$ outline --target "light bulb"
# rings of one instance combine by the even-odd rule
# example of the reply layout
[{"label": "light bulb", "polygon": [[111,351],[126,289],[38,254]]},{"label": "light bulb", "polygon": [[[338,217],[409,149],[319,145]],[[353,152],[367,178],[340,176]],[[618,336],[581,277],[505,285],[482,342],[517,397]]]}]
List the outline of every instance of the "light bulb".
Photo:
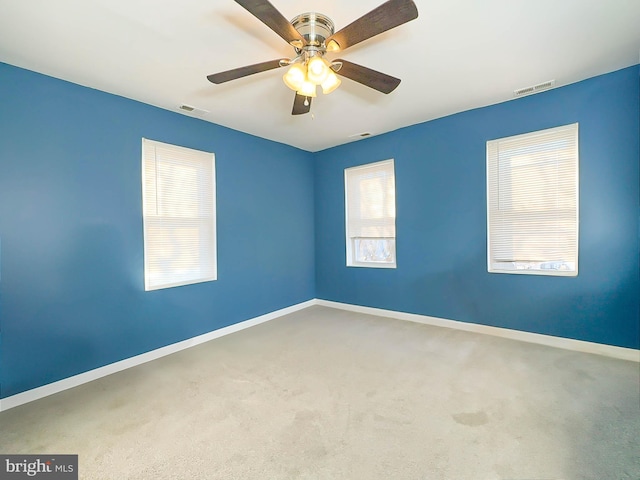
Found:
[{"label": "light bulb", "polygon": [[325,80],[321,83],[323,94],[328,94],[335,90],[341,83],[341,81],[338,77],[333,71],[334,70],[330,70]]},{"label": "light bulb", "polygon": [[302,65],[298,63],[294,63],[285,74],[283,78],[284,83],[291,89],[295,91],[299,90],[305,81],[306,73],[305,69]]},{"label": "light bulb", "polygon": [[308,80],[317,85],[319,85],[326,79],[329,72],[329,68],[328,64],[322,57],[318,56],[313,56],[309,61],[307,65],[307,74]]}]

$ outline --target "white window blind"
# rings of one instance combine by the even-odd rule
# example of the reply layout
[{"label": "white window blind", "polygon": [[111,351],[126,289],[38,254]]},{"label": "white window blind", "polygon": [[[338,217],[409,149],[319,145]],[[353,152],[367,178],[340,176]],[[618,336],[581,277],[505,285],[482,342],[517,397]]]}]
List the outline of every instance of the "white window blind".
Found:
[{"label": "white window blind", "polygon": [[214,280],[217,279],[215,213],[215,163],[214,154],[143,139],[142,150],[142,166],[145,290],[152,290]]},{"label": "white window blind", "polygon": [[576,276],[578,269],[578,123],[487,142],[488,236],[488,268],[490,272],[520,273]]},{"label": "white window blind", "polygon": [[388,268],[394,268],[396,264],[395,240],[396,236],[395,219],[396,215],[394,161],[393,159],[345,169],[345,192],[347,260],[347,266],[362,266]]}]

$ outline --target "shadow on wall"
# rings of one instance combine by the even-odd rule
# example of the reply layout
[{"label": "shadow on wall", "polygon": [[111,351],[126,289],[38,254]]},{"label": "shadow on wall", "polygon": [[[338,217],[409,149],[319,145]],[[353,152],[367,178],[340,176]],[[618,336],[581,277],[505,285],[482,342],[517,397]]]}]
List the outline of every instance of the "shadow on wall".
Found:
[{"label": "shadow on wall", "polygon": [[[12,342],[18,347],[16,364],[31,368],[32,372],[26,372],[28,379],[34,375],[52,381],[86,369],[80,366],[100,364],[106,358],[102,353],[107,346],[117,341],[118,334],[116,324],[123,322],[129,312],[126,306],[134,299],[123,267],[125,255],[120,237],[113,227],[102,224],[92,224],[70,233],[62,242],[56,242],[49,251],[38,252],[29,265],[40,265],[40,271],[30,271],[26,276],[31,277],[29,295],[18,299],[14,313],[22,317],[22,322],[12,321]],[[18,289],[18,296],[23,295],[23,289]]]},{"label": "shadow on wall", "polygon": [[[605,273],[587,267],[578,277],[491,273],[487,272],[486,255],[483,251],[474,251],[454,262],[436,264],[437,260],[425,261],[431,270],[425,273],[417,269],[408,289],[402,292],[406,311],[448,319],[599,343],[637,348],[638,337],[628,334],[638,328],[628,314],[634,308],[634,281],[633,272],[617,272],[617,277],[605,278]],[[613,310],[621,313],[613,321],[608,318]],[[594,281],[587,276],[598,277],[598,289],[594,290]],[[397,309],[393,306],[384,308]]]},{"label": "shadow on wall", "polygon": [[[13,317],[5,336],[11,351],[5,358],[10,358],[12,363],[6,366],[6,388],[2,396],[7,396],[111,363],[144,352],[139,345],[147,345],[152,321],[167,317],[178,318],[178,309],[165,302],[148,303],[148,308],[144,308],[141,252],[127,251],[120,233],[111,224],[93,223],[83,226],[56,243],[47,251],[38,252],[24,265],[41,265],[40,270],[22,273],[21,281],[30,283],[29,290],[18,285],[12,302],[12,312],[4,312]],[[138,288],[131,274],[132,263],[139,268],[140,275]],[[150,344],[147,350],[157,347]]]}]

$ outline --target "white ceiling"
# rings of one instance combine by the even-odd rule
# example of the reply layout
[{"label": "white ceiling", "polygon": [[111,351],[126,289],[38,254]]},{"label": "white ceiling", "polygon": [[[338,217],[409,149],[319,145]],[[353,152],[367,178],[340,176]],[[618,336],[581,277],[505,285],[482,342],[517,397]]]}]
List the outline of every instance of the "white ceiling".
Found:
[{"label": "white ceiling", "polygon": [[[355,140],[349,136],[367,131],[374,135],[473,108],[513,99],[513,90],[553,79],[558,87],[640,62],[640,0],[416,0],[419,18],[335,55],[327,55],[328,59],[339,57],[403,79],[399,87],[388,96],[344,78],[340,88],[327,96],[320,94],[312,103],[311,115],[291,116],[294,93],[280,80],[285,69],[277,69],[219,85],[210,84],[205,75],[259,62],[294,56],[292,47],[232,0],[0,0],[0,61],[174,111],[183,103],[208,111],[201,119],[313,152]],[[270,0],[287,19],[312,10],[330,16],[338,30],[379,5],[384,0]]]}]

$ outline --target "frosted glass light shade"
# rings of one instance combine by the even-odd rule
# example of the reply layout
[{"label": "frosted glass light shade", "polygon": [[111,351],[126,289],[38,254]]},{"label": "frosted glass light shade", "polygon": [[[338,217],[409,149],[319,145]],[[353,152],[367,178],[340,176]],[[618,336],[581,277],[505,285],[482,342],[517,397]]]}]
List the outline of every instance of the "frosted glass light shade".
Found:
[{"label": "frosted glass light shade", "polygon": [[306,79],[306,71],[303,65],[296,63],[294,63],[285,74],[283,78],[284,83],[292,90],[297,91],[301,88]]},{"label": "frosted glass light shade", "polygon": [[308,97],[316,97],[316,85],[313,83],[309,81],[304,81],[301,86],[297,91],[298,94]]},{"label": "frosted glass light shade", "polygon": [[321,83],[323,94],[328,94],[335,90],[341,83],[341,81],[335,73],[331,70],[329,70],[328,74],[325,80]]},{"label": "frosted glass light shade", "polygon": [[329,67],[327,63],[322,57],[317,56],[311,58],[308,63],[307,68],[307,76],[308,80],[316,85],[320,85],[327,77],[330,71]]}]

